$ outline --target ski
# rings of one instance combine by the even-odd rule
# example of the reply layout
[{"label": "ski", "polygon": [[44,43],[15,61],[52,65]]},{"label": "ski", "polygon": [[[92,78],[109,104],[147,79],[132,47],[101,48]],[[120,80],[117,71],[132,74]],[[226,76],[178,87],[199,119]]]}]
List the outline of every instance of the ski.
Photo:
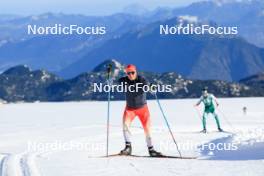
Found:
[{"label": "ski", "polygon": [[[222,130],[224,131],[208,131],[205,133],[203,134],[212,134],[221,133],[234,134],[233,132]],[[202,133],[204,132],[199,132]]]},{"label": "ski", "polygon": [[182,132],[178,132],[176,133],[183,134],[216,134],[221,133],[234,134],[233,132],[227,131],[220,131],[222,132],[216,131],[208,131],[205,133],[202,131],[193,131],[189,132],[185,131],[187,132],[183,131]]},{"label": "ski", "polygon": [[143,158],[161,158],[176,159],[197,159],[197,157],[185,157],[175,156],[165,155],[153,157],[144,155],[127,155],[115,154],[111,154],[113,155],[103,156],[102,157],[102,158],[113,157],[128,157]]}]

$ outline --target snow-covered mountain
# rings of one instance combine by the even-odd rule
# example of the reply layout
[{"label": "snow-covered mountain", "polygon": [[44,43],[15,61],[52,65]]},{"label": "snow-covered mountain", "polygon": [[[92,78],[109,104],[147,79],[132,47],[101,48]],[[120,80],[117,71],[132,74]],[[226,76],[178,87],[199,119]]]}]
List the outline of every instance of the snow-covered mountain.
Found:
[{"label": "snow-covered mountain", "polygon": [[[26,16],[0,15],[0,72],[13,66],[21,64],[26,64],[35,69],[39,69],[43,68],[56,73],[61,72],[75,63],[78,64],[84,57],[89,56],[91,52],[105,44],[106,41],[118,38],[126,33],[129,35],[135,31],[146,26],[154,23],[158,21],[165,21],[170,18],[180,17],[192,17],[192,20],[197,19],[201,21],[212,21],[221,26],[238,26],[239,35],[251,43],[260,47],[264,46],[264,33],[262,29],[264,25],[264,4],[262,0],[224,1],[219,0],[217,1],[203,1],[192,4],[186,7],[176,8],[157,8],[155,11],[139,12],[145,15],[116,14],[109,16],[99,17],[95,17],[80,15],[71,15],[59,13],[60,14],[49,13],[38,15]],[[105,36],[98,37],[88,36],[31,36],[26,34],[26,26],[30,23],[40,25],[54,25],[54,23],[59,23],[67,25],[72,23],[82,25],[103,25],[107,26],[109,30]],[[75,76],[82,72],[66,73],[61,75],[66,75]],[[109,56],[95,64],[91,64],[90,69],[95,65],[104,60],[112,57]],[[103,53],[97,52],[96,59]],[[250,74],[244,75],[236,80],[254,73],[250,72]],[[232,78],[225,76],[224,79],[231,80]],[[248,60],[253,56],[249,53]],[[253,67],[249,70],[256,70],[256,67]],[[86,59],[92,60],[95,58],[87,58]],[[263,54],[259,51],[257,55]],[[232,44],[232,41],[225,41]],[[168,43],[163,44],[168,46]],[[130,40],[137,40],[132,38]],[[241,46],[235,45],[239,48]],[[169,64],[168,67],[173,64]],[[175,71],[180,72],[180,70]],[[218,79],[218,77],[213,78]]]},{"label": "snow-covered mountain", "polygon": [[59,81],[61,79],[54,75],[44,70],[38,70],[32,71],[28,66],[24,65],[20,65],[9,69],[4,72],[0,75],[0,80],[1,84],[0,87],[0,91],[1,99],[11,101],[30,101],[47,99],[47,97],[44,91],[46,87],[52,83]]},{"label": "snow-covered mountain", "polygon": [[263,88],[264,88],[264,72],[258,74],[256,74],[249,77],[245,78],[241,80],[240,79],[240,83],[250,86],[254,87]]},{"label": "snow-covered mountain", "polygon": [[[2,19],[6,19],[0,25],[0,72],[10,67],[21,64],[29,65],[33,68],[38,69],[44,68],[50,71],[57,72],[72,63],[76,61],[83,56],[83,54],[88,52],[99,46],[106,41],[114,37],[116,37],[145,23],[138,17],[126,14],[115,14],[111,16],[99,17],[92,17],[81,15],[73,15],[61,14],[47,13],[45,14],[28,16],[24,17],[11,18],[7,19],[2,16]],[[102,26],[106,27],[107,33],[103,35],[27,35],[27,25],[34,25],[46,27],[47,26],[53,26],[56,24],[60,24],[63,26],[68,26],[74,24],[84,27],[95,26]],[[0,17],[1,22],[1,16]]]},{"label": "snow-covered mountain", "polygon": [[87,70],[92,70],[93,66],[110,58],[116,58],[124,63],[134,63],[146,71],[163,72],[174,71],[193,79],[200,79],[204,80],[211,79],[237,81],[245,77],[255,74],[264,70],[264,50],[249,43],[243,39],[236,36],[212,35],[160,35],[160,25],[164,25],[173,26],[182,24],[185,26],[189,24],[196,26],[200,26],[206,24],[213,26],[218,26],[214,23],[201,21],[197,18],[188,16],[180,16],[180,17],[153,23],[145,26],[145,27],[109,41],[96,49],[88,53],[81,59],[63,70],[60,74],[66,77],[71,77]]},{"label": "snow-covered mountain", "polygon": [[[94,92],[94,83],[101,83],[105,85],[107,83],[106,78],[107,78],[106,69],[110,63],[112,66],[112,73],[113,83],[116,84],[118,79],[122,76],[124,76],[124,64],[122,64],[116,60],[107,60],[95,67],[92,72],[83,73],[71,79],[65,80],[43,70],[32,71],[26,66],[17,66],[9,69],[0,75],[0,98],[9,102],[24,101],[28,102],[37,101],[69,101],[92,100],[107,100],[107,93],[98,92]],[[144,76],[150,83],[162,85],[172,85],[172,91],[168,93],[158,93],[159,97],[168,99],[175,98],[190,98],[199,97],[203,88],[206,87],[214,94],[221,97],[231,97],[264,96],[264,87],[263,87],[245,82],[238,83],[215,80],[208,81],[194,80],[188,79],[179,74],[172,72],[159,73],[151,72],[146,72],[141,70],[140,74]],[[112,95],[112,100],[120,100],[124,99],[124,93],[113,92]],[[149,94],[147,98],[154,99],[153,95]]]},{"label": "snow-covered mountain", "polygon": [[243,37],[250,42],[260,47],[264,47],[264,31],[261,29],[264,24],[264,18],[263,14],[264,6],[264,1],[260,0],[215,0],[213,1],[203,1],[191,4],[190,6],[183,8],[178,8],[173,10],[173,15],[189,14],[190,15],[197,16],[204,20],[211,20],[215,22],[220,25],[226,25],[237,26],[239,29],[239,35]]},{"label": "snow-covered mountain", "polygon": [[207,20],[216,22],[218,25],[235,26],[239,27],[239,35],[241,36],[250,42],[260,47],[264,47],[264,33],[262,27],[264,24],[263,12],[264,8],[264,1],[260,0],[203,0],[190,4],[189,6],[176,8],[158,8],[155,10],[144,15],[146,17],[150,20],[155,19],[166,19],[171,18],[182,15],[196,16],[202,20]]}]

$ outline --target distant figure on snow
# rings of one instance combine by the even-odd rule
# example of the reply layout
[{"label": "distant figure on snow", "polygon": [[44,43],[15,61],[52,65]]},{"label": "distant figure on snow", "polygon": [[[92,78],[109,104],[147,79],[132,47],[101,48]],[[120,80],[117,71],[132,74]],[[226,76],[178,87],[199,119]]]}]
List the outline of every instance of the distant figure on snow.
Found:
[{"label": "distant figure on snow", "polygon": [[209,114],[212,114],[214,116],[218,129],[219,132],[223,132],[222,127],[221,129],[220,123],[218,117],[218,116],[215,112],[215,107],[214,103],[216,103],[216,106],[219,106],[219,104],[217,100],[213,94],[208,93],[207,88],[204,88],[202,91],[202,95],[200,99],[195,106],[199,106],[202,101],[204,105],[204,109],[202,121],[203,128],[202,132],[205,133],[207,132],[206,125],[206,119]]},{"label": "distant figure on snow", "polygon": [[246,115],[247,115],[247,107],[245,105],[243,108],[243,114]]}]

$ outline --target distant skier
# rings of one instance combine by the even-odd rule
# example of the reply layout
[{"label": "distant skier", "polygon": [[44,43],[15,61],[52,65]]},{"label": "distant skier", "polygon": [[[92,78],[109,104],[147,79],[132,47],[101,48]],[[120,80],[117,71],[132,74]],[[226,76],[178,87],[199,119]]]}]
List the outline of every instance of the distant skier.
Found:
[{"label": "distant skier", "polygon": [[207,132],[206,127],[206,120],[207,116],[211,113],[214,116],[218,129],[219,132],[223,132],[222,127],[221,129],[220,123],[218,117],[218,116],[215,112],[215,107],[214,103],[216,103],[216,106],[219,106],[219,104],[217,100],[213,94],[209,94],[207,90],[207,88],[203,89],[201,98],[195,106],[199,106],[202,101],[204,105],[204,110],[202,122],[203,126],[203,128],[202,132],[205,133]]},{"label": "distant skier", "polygon": [[243,114],[246,115],[247,115],[247,107],[244,106],[243,109]]},{"label": "distant skier", "polygon": [[[150,114],[148,108],[146,98],[146,92],[143,91],[143,89],[137,89],[139,90],[134,92],[132,91],[127,91],[126,94],[126,105],[123,116],[123,133],[125,141],[125,148],[119,153],[122,155],[131,155],[132,153],[132,148],[131,144],[129,127],[136,116],[138,116],[139,119],[144,129],[144,132],[146,137],[146,141],[149,153],[149,155],[153,157],[162,156],[162,154],[161,153],[154,150],[151,138],[150,126],[151,126]],[[137,74],[137,71],[135,66],[131,64],[125,68],[126,76],[119,79],[119,83],[121,84],[122,83],[127,85],[128,86],[136,86],[136,84],[140,84],[141,86],[146,85],[148,85],[147,81],[141,76]]]}]

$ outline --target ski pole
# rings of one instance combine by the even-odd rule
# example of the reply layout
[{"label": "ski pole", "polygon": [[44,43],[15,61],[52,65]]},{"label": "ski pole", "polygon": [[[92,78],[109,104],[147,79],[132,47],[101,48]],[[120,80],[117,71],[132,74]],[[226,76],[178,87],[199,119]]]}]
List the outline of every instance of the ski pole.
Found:
[{"label": "ski pole", "polygon": [[225,114],[218,108],[218,110],[222,115],[227,124],[232,128],[235,132],[239,130],[236,130],[229,120],[227,118]]},{"label": "ski pole", "polygon": [[[108,94],[107,112],[107,134],[106,141],[107,139],[106,144],[107,144],[106,149],[106,155],[108,158],[109,154],[109,129],[110,123],[109,125],[110,121],[110,106],[111,94],[110,92],[112,91],[109,91]],[[107,83],[110,87],[112,83],[111,77],[112,67],[112,66],[110,63],[107,68]]]},{"label": "ski pole", "polygon": [[194,107],[197,113],[200,120],[203,121],[202,118],[202,117],[200,113],[200,112],[196,106]]},{"label": "ski pole", "polygon": [[158,104],[160,110],[162,114],[168,128],[171,136],[176,146],[176,148],[180,156],[181,159],[182,157],[182,156],[177,143],[171,129],[168,121],[166,117],[162,107],[156,93],[155,92],[155,97]]}]

